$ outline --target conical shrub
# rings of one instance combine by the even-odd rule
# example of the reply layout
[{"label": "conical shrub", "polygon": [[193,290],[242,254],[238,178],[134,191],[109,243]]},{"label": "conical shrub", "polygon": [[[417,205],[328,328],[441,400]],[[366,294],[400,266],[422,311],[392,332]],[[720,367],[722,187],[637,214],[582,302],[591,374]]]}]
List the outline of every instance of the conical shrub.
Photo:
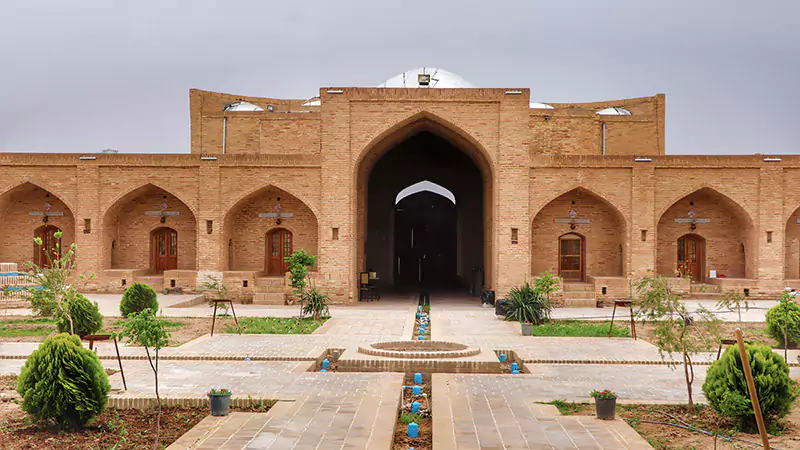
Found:
[{"label": "conical shrub", "polygon": [[[736,346],[729,346],[719,360],[713,363],[709,368],[702,389],[712,408],[718,413],[736,420],[743,430],[752,431],[756,429],[755,415],[750,398],[739,351]],[[788,414],[798,394],[798,386],[789,376],[789,367],[781,356],[773,351],[769,346],[752,344],[746,344],[746,349],[760,405],[765,421],[774,422]]]},{"label": "conical shrub", "polygon": [[148,308],[154,311],[158,311],[157,293],[154,289],[147,285],[142,283],[134,283],[124,291],[120,305],[120,309],[122,316],[127,318],[132,313],[137,313]]},{"label": "conical shrub", "polygon": [[[99,331],[103,328],[103,317],[96,302],[92,302],[80,293],[71,292],[67,300],[67,307],[73,322],[74,333],[81,337],[93,334]],[[56,322],[58,332],[63,333],[70,333],[70,324],[68,319],[59,310]]]},{"label": "conical shrub", "polygon": [[63,428],[69,428],[83,425],[96,415],[105,410],[110,388],[108,377],[95,353],[81,346],[80,339],[75,335],[63,333],[47,338],[28,358],[17,381],[17,390],[23,399],[22,408],[39,422],[51,422]]}]

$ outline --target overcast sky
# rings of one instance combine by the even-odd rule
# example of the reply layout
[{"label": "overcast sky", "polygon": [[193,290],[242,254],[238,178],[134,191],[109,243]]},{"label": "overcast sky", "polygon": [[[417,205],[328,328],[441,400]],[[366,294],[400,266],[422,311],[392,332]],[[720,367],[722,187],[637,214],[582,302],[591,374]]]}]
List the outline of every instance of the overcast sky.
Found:
[{"label": "overcast sky", "polygon": [[189,153],[188,89],[197,88],[245,95],[303,99],[317,95],[320,86],[374,86],[398,73],[418,66],[440,67],[458,74],[478,87],[530,87],[533,102],[579,102],[667,94],[667,154],[800,153],[800,0],[628,0],[416,1],[412,0],[330,1],[229,0],[225,1],[0,0],[0,151],[93,152],[112,147],[127,153]]}]

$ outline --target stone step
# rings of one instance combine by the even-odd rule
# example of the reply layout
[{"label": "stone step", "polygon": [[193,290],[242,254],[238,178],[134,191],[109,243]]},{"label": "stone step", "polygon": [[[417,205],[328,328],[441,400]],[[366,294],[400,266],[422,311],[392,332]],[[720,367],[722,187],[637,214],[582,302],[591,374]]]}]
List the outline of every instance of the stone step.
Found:
[{"label": "stone step", "polygon": [[564,307],[596,307],[596,299],[592,298],[564,298]]},{"label": "stone step", "polygon": [[253,292],[258,293],[287,293],[291,291],[289,287],[276,285],[274,286],[256,286],[253,288]]},{"label": "stone step", "polygon": [[255,286],[285,286],[285,277],[261,277],[255,279]]},{"label": "stone step", "polygon": [[695,293],[719,293],[721,290],[719,286],[706,284],[700,284],[692,283],[690,287],[690,292]]},{"label": "stone step", "polygon": [[562,290],[566,293],[571,292],[594,292],[595,288],[594,285],[581,283],[580,284],[574,283],[565,283]]},{"label": "stone step", "polygon": [[153,288],[155,291],[160,292],[163,290],[164,280],[163,276],[159,275],[155,275],[151,276],[137,276],[134,281],[138,283],[146,284]]},{"label": "stone step", "polygon": [[284,292],[270,292],[266,293],[262,292],[255,292],[253,298],[253,304],[266,305],[285,305],[286,295]]}]

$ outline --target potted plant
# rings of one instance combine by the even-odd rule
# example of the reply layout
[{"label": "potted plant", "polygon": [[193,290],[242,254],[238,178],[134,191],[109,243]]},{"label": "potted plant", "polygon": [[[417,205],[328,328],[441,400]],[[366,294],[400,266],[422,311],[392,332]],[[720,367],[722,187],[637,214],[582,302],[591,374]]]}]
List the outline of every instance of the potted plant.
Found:
[{"label": "potted plant", "polygon": [[229,414],[231,401],[231,391],[224,388],[216,389],[218,388],[212,388],[208,395],[210,400],[211,412],[212,416],[224,416]]},{"label": "potted plant", "polygon": [[521,331],[524,336],[531,336],[533,325],[538,325],[549,319],[550,313],[552,308],[549,301],[545,295],[539,291],[533,288],[526,282],[523,286],[512,288],[508,294],[508,299],[504,306],[506,310],[506,320],[517,321],[521,323]]},{"label": "potted plant", "polygon": [[596,407],[596,414],[598,419],[613,420],[615,416],[616,401],[617,397],[617,394],[607,389],[601,391],[593,390],[590,395],[595,399]]}]

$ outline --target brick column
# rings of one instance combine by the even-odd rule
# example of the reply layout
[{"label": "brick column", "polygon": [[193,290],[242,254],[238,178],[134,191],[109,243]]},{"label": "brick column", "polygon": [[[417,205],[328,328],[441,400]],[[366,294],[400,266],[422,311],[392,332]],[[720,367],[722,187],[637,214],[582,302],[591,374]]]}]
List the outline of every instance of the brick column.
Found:
[{"label": "brick column", "polygon": [[[103,238],[100,226],[101,219],[100,214],[99,196],[100,182],[99,167],[95,161],[81,161],[76,168],[76,199],[74,203],[75,209],[73,213],[75,221],[75,242],[77,246],[77,261],[78,273],[86,275],[94,274],[99,276],[102,269],[103,253]],[[90,232],[85,234],[85,219],[89,219],[91,223]]]},{"label": "brick column", "polygon": [[[747,249],[746,264],[748,274],[757,274],[760,290],[774,291],[783,289],[784,285],[785,265],[785,222],[783,213],[784,205],[784,175],[782,166],[776,166],[761,167],[759,177],[759,193],[758,216],[753,218],[753,226],[748,244],[753,248]],[[767,232],[771,232],[771,242],[767,242]],[[757,271],[752,270],[752,264],[757,264]]]},{"label": "brick column", "polygon": [[631,201],[630,210],[632,215],[626,218],[629,227],[627,251],[627,268],[625,276],[636,278],[646,275],[649,270],[656,271],[657,228],[660,217],[656,217],[658,213],[655,209],[655,168],[649,164],[641,163],[632,168]]},{"label": "brick column", "polygon": [[[208,272],[221,272],[225,268],[222,259],[222,244],[223,218],[220,209],[220,177],[219,162],[205,161],[199,167],[198,172],[199,182],[199,198],[203,200],[198,203],[197,232],[197,260],[196,265],[198,272],[198,285]],[[207,234],[207,220],[212,220],[212,234]]]},{"label": "brick column", "polygon": [[[492,285],[498,298],[505,296],[508,290],[523,283],[530,277],[531,263],[530,257],[531,241],[530,192],[530,177],[531,171],[530,148],[528,144],[529,90],[524,90],[522,95],[505,95],[499,106],[499,143],[493,177],[494,213],[492,231],[493,235],[494,269],[492,273]],[[512,243],[512,228],[518,229],[518,243]]]},{"label": "brick column", "polygon": [[[349,104],[346,94],[327,94],[323,88],[320,92],[322,98],[321,117],[321,196],[318,239],[320,281],[325,284],[332,301],[336,303],[351,303],[356,301],[355,280],[358,270],[356,266],[356,235],[357,217],[355,175],[350,147]],[[338,228],[338,240],[333,240],[331,236],[331,228]]]}]

